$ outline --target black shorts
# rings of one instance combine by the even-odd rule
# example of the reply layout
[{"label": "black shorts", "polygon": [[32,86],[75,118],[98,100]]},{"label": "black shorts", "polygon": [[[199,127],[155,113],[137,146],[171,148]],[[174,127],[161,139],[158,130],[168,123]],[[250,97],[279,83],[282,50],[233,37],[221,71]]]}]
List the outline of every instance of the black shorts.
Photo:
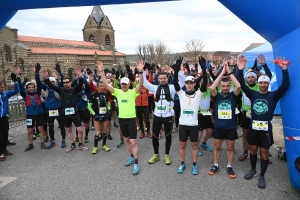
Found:
[{"label": "black shorts", "polygon": [[26,120],[27,128],[34,128],[36,126],[44,126],[44,119],[43,114],[40,114],[36,115],[28,115],[26,116]]},{"label": "black shorts", "polygon": [[246,117],[246,112],[244,111],[242,111],[241,116],[241,125],[242,129],[249,129],[249,127],[251,119]]},{"label": "black shorts", "polygon": [[213,134],[213,138],[215,139],[219,139],[223,140],[224,139],[233,141],[237,139],[238,139],[238,135],[236,129],[229,129],[227,130],[214,128]]},{"label": "black shorts", "polygon": [[256,145],[260,147],[265,149],[269,149],[272,144],[274,144],[273,136],[273,132],[261,131],[249,129],[248,132],[247,137],[247,141],[249,145]]},{"label": "black shorts", "polygon": [[210,101],[210,109],[214,109],[214,106],[215,102],[214,101]]},{"label": "black shorts", "polygon": [[131,139],[137,139],[137,128],[135,118],[119,118],[119,123],[121,131],[123,135],[124,138],[129,137]]},{"label": "black shorts", "polygon": [[78,110],[78,113],[80,117],[82,123],[82,121],[85,123],[89,123],[90,121],[90,111],[87,109],[83,110]]},{"label": "black shorts", "polygon": [[79,115],[78,112],[74,112],[76,113],[72,115],[64,115],[63,117],[63,121],[66,128],[68,128],[72,126],[72,122],[75,126],[75,127],[79,127],[83,124],[81,124],[81,120]]},{"label": "black shorts", "polygon": [[198,130],[203,130],[209,128],[213,128],[213,126],[211,116],[206,115],[206,116],[201,115],[203,114],[198,114]]},{"label": "black shorts", "polygon": [[193,142],[198,142],[198,126],[191,126],[179,125],[179,140],[182,142],[186,142],[188,137],[190,137],[190,141]]},{"label": "black shorts", "polygon": [[111,113],[110,111],[108,115],[107,113],[107,117],[108,121],[111,121],[112,117]]}]

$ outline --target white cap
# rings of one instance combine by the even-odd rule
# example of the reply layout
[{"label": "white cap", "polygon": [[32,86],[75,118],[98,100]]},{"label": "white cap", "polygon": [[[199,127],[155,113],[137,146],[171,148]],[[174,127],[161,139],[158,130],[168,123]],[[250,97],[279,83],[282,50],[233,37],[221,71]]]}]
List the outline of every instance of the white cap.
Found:
[{"label": "white cap", "polygon": [[49,77],[49,79],[51,82],[55,82],[57,80],[53,77]]},{"label": "white cap", "polygon": [[188,76],[185,78],[185,82],[190,81],[194,83],[194,77],[192,76]]},{"label": "white cap", "polygon": [[123,84],[129,84],[130,82],[130,81],[127,77],[123,77],[120,82],[121,84],[125,83]]}]

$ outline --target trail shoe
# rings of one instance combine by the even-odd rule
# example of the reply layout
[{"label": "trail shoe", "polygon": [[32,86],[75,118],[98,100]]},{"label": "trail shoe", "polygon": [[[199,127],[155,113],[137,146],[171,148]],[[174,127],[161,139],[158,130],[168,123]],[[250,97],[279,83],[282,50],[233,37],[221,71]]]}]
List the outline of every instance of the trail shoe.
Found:
[{"label": "trail shoe", "polygon": [[90,149],[83,144],[79,146],[78,145],[78,150],[88,151]]},{"label": "trail shoe", "polygon": [[153,164],[158,161],[160,160],[160,156],[158,154],[154,154],[150,159],[148,162],[149,164]]},{"label": "trail shoe", "polygon": [[126,163],[125,162],[125,166],[129,166],[133,164],[135,160],[133,157],[130,157]]},{"label": "trail shoe", "polygon": [[233,170],[232,167],[227,167],[227,171],[230,178],[236,178],[236,175]]},{"label": "trail shoe", "polygon": [[107,152],[111,150],[110,149],[107,145],[103,145],[102,147],[102,151],[103,150]]},{"label": "trail shoe", "polygon": [[50,149],[56,146],[55,142],[53,141],[52,140],[47,148],[48,149]]},{"label": "trail shoe", "polygon": [[171,163],[170,156],[167,154],[165,154],[164,161],[165,159],[165,164],[168,165],[172,164]]},{"label": "trail shoe", "polygon": [[28,144],[24,151],[26,152],[29,151],[34,148],[33,144],[29,144],[29,146]]},{"label": "trail shoe", "polygon": [[77,147],[72,145],[67,149],[66,148],[66,153],[68,153],[72,151]]},{"label": "trail shoe", "polygon": [[134,164],[134,167],[132,173],[134,175],[138,175],[140,170],[139,164]]},{"label": "trail shoe", "polygon": [[196,165],[192,165],[192,175],[198,175],[199,174],[198,169]]},{"label": "trail shoe", "polygon": [[110,133],[109,132],[107,136],[108,140],[112,140],[113,139]]},{"label": "trail shoe", "polygon": [[215,165],[213,165],[213,167],[209,170],[208,174],[211,175],[215,175],[219,169],[219,167]]},{"label": "trail shoe", "polygon": [[48,142],[49,138],[50,137],[46,136],[44,138],[44,142]]},{"label": "trail shoe", "polygon": [[120,147],[124,146],[124,141],[122,140],[120,140],[119,144],[118,142],[117,148],[122,148]]},{"label": "trail shoe", "polygon": [[244,179],[249,180],[253,178],[255,176],[257,176],[257,172],[255,170],[251,169],[244,177]]},{"label": "trail shoe", "polygon": [[248,158],[248,154],[244,153],[239,157],[239,161],[243,161],[247,159]]},{"label": "trail shoe", "polygon": [[44,142],[41,142],[41,149],[47,149],[47,148]]},{"label": "trail shoe", "polygon": [[93,147],[92,154],[96,154],[98,151],[98,147]]},{"label": "trail shoe", "polygon": [[178,168],[177,173],[182,174],[184,172],[185,168],[185,164],[180,164],[180,167]]},{"label": "trail shoe", "polygon": [[84,139],[84,143],[89,143],[89,141],[88,137],[85,137]]},{"label": "trail shoe", "polygon": [[264,176],[260,175],[259,177],[258,186],[259,188],[264,189],[266,186],[265,180]]},{"label": "trail shoe", "polygon": [[208,151],[212,151],[213,149],[207,144],[203,144],[203,142],[200,146]]},{"label": "trail shoe", "polygon": [[66,146],[66,142],[63,140],[61,143],[61,148],[65,148]]}]

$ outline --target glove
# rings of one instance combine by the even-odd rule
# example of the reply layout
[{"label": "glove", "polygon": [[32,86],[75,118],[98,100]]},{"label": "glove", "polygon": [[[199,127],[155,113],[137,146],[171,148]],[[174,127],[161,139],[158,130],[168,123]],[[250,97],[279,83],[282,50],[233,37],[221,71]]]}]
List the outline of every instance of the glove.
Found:
[{"label": "glove", "polygon": [[93,73],[88,67],[86,70],[88,75],[92,74]]},{"label": "glove", "polygon": [[110,72],[110,70],[106,68],[105,70],[104,68],[104,73],[105,75]]},{"label": "glove", "polygon": [[137,68],[135,68],[135,72],[133,73],[138,74],[138,72]]},{"label": "glove", "polygon": [[178,72],[180,68],[177,68],[176,64],[173,64],[170,66],[173,70]]},{"label": "glove", "polygon": [[11,73],[11,79],[13,82],[17,82],[17,77],[15,73]]},{"label": "glove", "polygon": [[130,72],[131,70],[129,65],[127,63],[125,67],[127,72]]},{"label": "glove", "polygon": [[206,70],[206,65],[207,65],[206,61],[204,57],[200,56],[199,59],[199,63],[203,72],[204,71]]},{"label": "glove", "polygon": [[134,82],[135,80],[133,75],[132,72],[128,72],[128,77],[130,81]]},{"label": "glove", "polygon": [[55,70],[59,73],[61,73],[61,69],[59,64],[57,63],[55,67]]},{"label": "glove", "polygon": [[24,76],[24,82],[27,83],[28,81],[28,77],[26,76]]},{"label": "glove", "polygon": [[149,67],[149,71],[153,71],[155,67],[155,64],[153,62]]},{"label": "glove", "polygon": [[35,73],[39,73],[39,72],[41,68],[40,64],[38,62],[35,67]]},{"label": "glove", "polygon": [[182,63],[183,57],[180,56],[179,59],[176,60],[176,67],[179,68],[180,68]]},{"label": "glove", "polygon": [[125,77],[125,73],[121,71],[120,72],[120,76],[121,78]]},{"label": "glove", "polygon": [[117,74],[116,73],[115,69],[113,67],[112,70],[111,70],[113,75]]},{"label": "glove", "polygon": [[150,70],[149,69],[151,66],[149,63],[145,62],[144,66],[144,70],[146,69]]},{"label": "glove", "polygon": [[185,66],[183,67],[187,69],[187,71],[190,71],[190,68],[188,63],[186,63],[182,66]]},{"label": "glove", "polygon": [[194,68],[195,71],[198,72],[198,63],[195,63]]},{"label": "glove", "polygon": [[119,71],[118,71],[114,74],[116,74],[116,79],[118,79],[120,75]]}]

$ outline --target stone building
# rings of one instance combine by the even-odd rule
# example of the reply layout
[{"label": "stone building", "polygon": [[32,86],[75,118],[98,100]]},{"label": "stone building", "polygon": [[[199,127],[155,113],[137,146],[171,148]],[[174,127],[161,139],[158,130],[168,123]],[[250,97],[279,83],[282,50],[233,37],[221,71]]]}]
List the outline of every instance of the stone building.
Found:
[{"label": "stone building", "polygon": [[100,6],[94,6],[91,15],[89,15],[83,29],[82,28],[84,41],[66,40],[64,39],[48,38],[18,35],[18,29],[13,28],[6,26],[0,31],[0,79],[5,81],[9,84],[11,80],[7,78],[13,70],[14,65],[20,66],[22,70],[22,76],[27,76],[32,79],[34,75],[32,68],[36,63],[40,63],[43,69],[47,69],[50,75],[55,72],[54,66],[58,63],[61,65],[62,71],[66,77],[74,78],[74,68],[80,65],[82,69],[88,67],[94,70],[95,64],[99,59],[103,62],[105,67],[112,67],[115,65],[119,66],[119,64],[124,65],[126,57],[126,55],[117,51],[115,47],[115,32],[107,16],[105,16]]}]

